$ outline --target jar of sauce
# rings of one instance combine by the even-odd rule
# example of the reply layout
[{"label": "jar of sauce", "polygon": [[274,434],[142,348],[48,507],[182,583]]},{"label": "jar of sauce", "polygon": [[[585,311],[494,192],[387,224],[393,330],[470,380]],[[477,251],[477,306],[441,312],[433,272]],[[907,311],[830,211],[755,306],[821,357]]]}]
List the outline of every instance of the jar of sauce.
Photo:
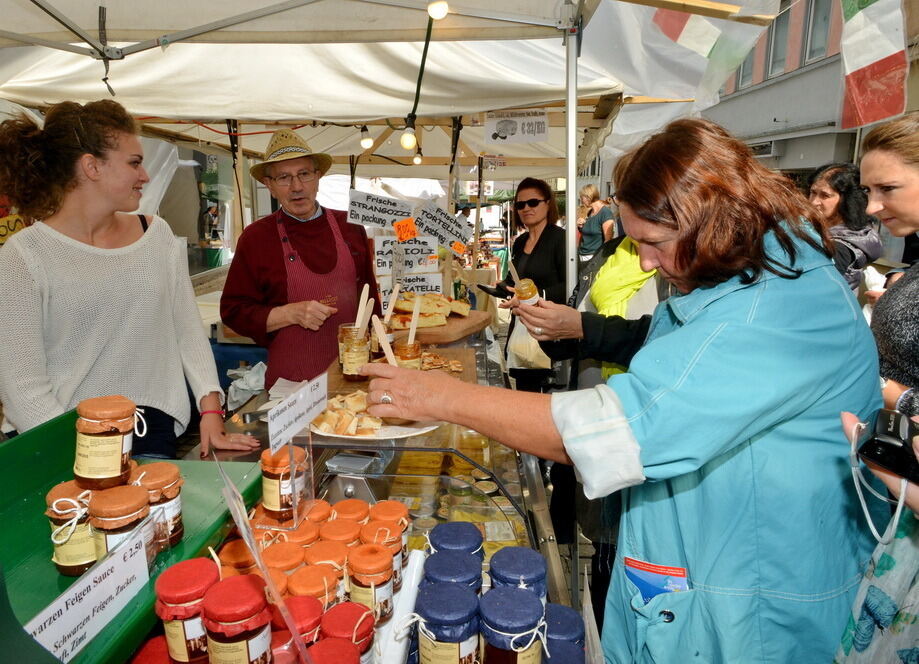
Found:
[{"label": "jar of sauce", "polygon": [[[284,602],[295,624],[297,631],[303,639],[306,646],[310,645],[318,639],[321,619],[324,610],[322,605],[315,597],[307,596],[295,596],[286,599]],[[288,629],[287,624],[284,620],[277,606],[272,606],[272,629],[279,631]]]},{"label": "jar of sauce", "polygon": [[[371,359],[375,360],[384,357],[385,354],[377,336],[375,328],[371,325]],[[394,335],[390,325],[385,323],[386,337],[391,349],[394,342]]]},{"label": "jar of sauce", "polygon": [[315,598],[321,605],[324,610],[338,603],[339,597],[340,580],[334,568],[328,565],[322,564],[318,565],[306,565],[295,571],[288,579],[288,590],[290,595],[296,597],[306,597]]},{"label": "jar of sauce", "polygon": [[545,558],[538,552],[527,547],[511,546],[500,549],[491,557],[489,571],[493,588],[506,587],[524,588],[534,593],[545,607],[547,590],[546,582],[547,566]]},{"label": "jar of sauce", "polygon": [[303,566],[304,554],[304,548],[298,544],[292,542],[278,541],[271,544],[261,552],[262,559],[267,567],[276,569],[287,575],[291,574],[297,569]]},{"label": "jar of sauce", "polygon": [[523,278],[517,285],[515,291],[516,296],[522,304],[535,305],[539,299],[539,294],[533,279]]},{"label": "jar of sauce", "polygon": [[533,593],[527,590],[510,587],[492,588],[482,595],[479,601],[480,625],[481,633],[485,641],[484,658],[488,664],[535,664],[542,661],[543,642],[545,638],[545,623],[543,617],[543,605]]},{"label": "jar of sauce", "polygon": [[[288,577],[284,572],[276,568],[269,568],[268,572],[278,594],[283,597],[287,595],[289,590]],[[256,568],[249,574],[258,577],[264,580],[265,578],[260,569]]]},{"label": "jar of sauce", "polygon": [[565,662],[567,664],[585,664],[586,656],[584,647],[571,642],[561,641],[549,642],[547,647],[548,653],[548,661]]},{"label": "jar of sauce", "polygon": [[463,586],[451,583],[438,583],[425,586],[419,589],[414,611],[419,615],[419,651],[421,664],[462,664],[473,661],[479,650],[479,633],[478,598],[474,592]]},{"label": "jar of sauce", "polygon": [[409,529],[411,522],[407,505],[399,501],[393,500],[382,500],[371,506],[370,511],[370,519],[375,520],[389,522],[394,522],[401,528],[402,550],[402,568],[408,565],[408,551]]},{"label": "jar of sauce", "polygon": [[91,490],[104,489],[127,483],[130,471],[129,466],[135,423],[136,405],[131,400],[119,395],[86,399],[78,403],[76,410],[79,416],[76,423],[76,446],[74,466],[74,479],[80,487]]},{"label": "jar of sauce", "polygon": [[208,659],[206,636],[201,617],[203,599],[207,590],[219,581],[219,572],[215,563],[207,558],[194,558],[171,565],[157,579],[154,586],[156,595],[155,613],[162,620],[171,662],[204,662]]},{"label": "jar of sauce", "polygon": [[80,576],[96,562],[97,556],[94,539],[89,525],[88,504],[91,493],[78,486],[75,481],[71,480],[55,485],[46,496],[47,514],[51,527],[51,538],[53,549],[52,559],[59,573],[66,576]]},{"label": "jar of sauce", "polygon": [[407,337],[394,342],[393,351],[398,366],[413,369],[421,370],[422,360],[422,351],[420,342],[416,341],[409,345]]},{"label": "jar of sauce", "polygon": [[430,531],[429,538],[430,546],[432,553],[448,550],[470,553],[484,561],[483,540],[482,534],[476,526],[468,522],[449,522],[439,524]]},{"label": "jar of sauce", "polygon": [[360,534],[361,524],[354,520],[339,518],[325,523],[320,528],[319,532],[320,540],[338,542],[350,547],[356,546],[360,541]]},{"label": "jar of sauce", "polygon": [[482,586],[482,561],[470,553],[446,550],[429,555],[424,564],[424,570],[423,583],[428,584],[453,583],[467,587],[478,595]]},{"label": "jar of sauce", "polygon": [[340,638],[348,641],[356,646],[360,655],[360,664],[373,664],[374,660],[373,646],[374,636],[374,619],[372,611],[364,605],[351,602],[343,602],[328,610],[321,619],[320,632],[322,638]]},{"label": "jar of sauce", "polygon": [[235,569],[239,574],[248,574],[256,568],[255,560],[247,545],[243,539],[235,539],[227,542],[222,546],[218,554],[218,557],[222,565]]},{"label": "jar of sauce", "polygon": [[315,499],[307,512],[306,518],[310,521],[319,524],[323,523],[329,519],[331,512],[331,506],[327,501],[320,499]]},{"label": "jar of sauce", "polygon": [[[345,380],[351,382],[366,381],[368,377],[360,374],[360,367],[370,362],[370,341],[366,329],[351,326],[345,328],[344,336],[340,343],[340,357],[342,368],[342,374]],[[339,328],[341,334],[342,328]]]},{"label": "jar of sauce", "polygon": [[356,646],[349,640],[341,638],[325,638],[308,648],[308,653],[315,664],[360,664],[360,653]]},{"label": "jar of sauce", "polygon": [[165,462],[155,462],[136,467],[131,472],[130,483],[144,488],[148,492],[151,511],[153,515],[155,539],[164,548],[174,547],[182,538],[184,531],[180,493],[184,481],[176,464]]},{"label": "jar of sauce", "polygon": [[353,548],[349,553],[348,566],[351,601],[367,606],[373,610],[376,625],[383,625],[391,619],[393,611],[393,565],[391,549],[377,544],[362,544]]},{"label": "jar of sauce", "polygon": [[369,519],[370,506],[367,501],[354,498],[339,501],[333,505],[329,519],[334,520],[340,518],[352,520],[364,525]]},{"label": "jar of sauce", "polygon": [[360,537],[363,544],[378,544],[388,549],[392,556],[392,589],[393,593],[398,592],[402,586],[402,544],[401,529],[396,522],[370,521],[361,528]]},{"label": "jar of sauce", "polygon": [[[150,513],[148,494],[142,487],[127,485],[92,492],[88,507],[88,512],[96,549],[96,556],[99,561],[117,545],[132,535]],[[143,536],[148,562],[151,563],[156,553],[152,527],[148,526]]]},{"label": "jar of sauce", "polygon": [[547,603],[545,609],[545,618],[547,626],[547,645],[551,651],[554,642],[566,641],[576,645],[583,649],[585,645],[585,626],[581,614],[573,608],[558,604]]},{"label": "jar of sauce", "polygon": [[[293,518],[293,495],[295,491],[301,501],[305,483],[306,455],[304,448],[297,446],[286,446],[273,456],[269,448],[261,453],[262,487],[262,505],[266,516],[282,522]],[[292,474],[288,448],[293,448],[295,469]]]},{"label": "jar of sauce", "polygon": [[253,574],[225,579],[212,586],[205,594],[203,602],[203,621],[207,634],[207,649],[211,664],[262,664],[270,661],[271,631],[271,615],[265,595],[263,580]]},{"label": "jar of sauce", "polygon": [[309,547],[305,553],[305,561],[308,566],[326,566],[334,572],[338,585],[337,595],[338,601],[345,601],[348,597],[348,590],[346,578],[346,568],[348,555],[350,551],[347,545],[342,542],[320,540]]}]

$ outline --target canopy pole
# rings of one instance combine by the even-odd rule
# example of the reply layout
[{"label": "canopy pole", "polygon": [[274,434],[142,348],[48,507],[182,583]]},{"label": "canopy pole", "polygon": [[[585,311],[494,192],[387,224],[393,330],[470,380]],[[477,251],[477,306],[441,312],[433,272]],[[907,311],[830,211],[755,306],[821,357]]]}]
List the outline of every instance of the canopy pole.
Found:
[{"label": "canopy pole", "polygon": [[477,166],[477,187],[476,217],[474,225],[474,229],[472,251],[472,266],[473,282],[476,283],[475,276],[478,264],[478,259],[481,229],[481,219],[483,188],[484,184],[483,179],[484,161],[483,156],[479,154]]},{"label": "canopy pole", "polygon": [[577,194],[576,186],[577,168],[577,65],[579,34],[580,28],[579,22],[575,22],[566,30],[566,95],[565,99],[566,135],[566,202],[565,210],[566,222],[566,293],[571,293],[577,281],[577,231],[576,216]]}]

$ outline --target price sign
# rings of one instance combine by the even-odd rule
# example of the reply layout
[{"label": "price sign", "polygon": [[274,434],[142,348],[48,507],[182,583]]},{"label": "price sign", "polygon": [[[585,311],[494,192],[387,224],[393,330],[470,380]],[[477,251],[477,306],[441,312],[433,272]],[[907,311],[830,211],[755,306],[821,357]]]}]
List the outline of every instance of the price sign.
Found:
[{"label": "price sign", "polygon": [[486,143],[529,143],[546,142],[548,138],[548,115],[545,109],[528,109],[524,110],[509,110],[486,113],[485,127]]},{"label": "price sign", "polygon": [[415,222],[414,218],[410,217],[394,222],[393,227],[396,233],[398,242],[405,242],[419,236],[419,232]]},{"label": "price sign", "polygon": [[327,400],[327,374],[323,374],[311,381],[304,381],[304,385],[268,412],[269,443],[272,455],[276,453],[299,432],[308,426],[310,422],[324,410]]},{"label": "price sign", "polygon": [[454,241],[450,247],[455,253],[463,255],[466,251],[466,245],[458,241]]}]

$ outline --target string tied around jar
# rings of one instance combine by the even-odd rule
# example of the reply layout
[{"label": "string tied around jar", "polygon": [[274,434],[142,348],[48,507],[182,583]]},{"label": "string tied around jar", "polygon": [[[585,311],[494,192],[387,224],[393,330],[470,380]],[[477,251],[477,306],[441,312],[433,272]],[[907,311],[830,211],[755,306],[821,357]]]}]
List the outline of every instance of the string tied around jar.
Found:
[{"label": "string tied around jar", "polygon": [[370,636],[366,637],[360,641],[357,640],[357,633],[360,626],[368,616],[375,624],[375,619],[374,612],[368,608],[359,618],[355,623],[352,633],[351,642],[355,645],[359,646],[368,638],[372,637],[373,633],[373,630],[371,626]]},{"label": "string tied around jar", "polygon": [[277,542],[288,542],[288,536],[286,533],[278,531],[267,531],[262,537],[260,541],[260,550],[264,550],[269,546]]},{"label": "string tied around jar", "polygon": [[407,637],[412,626],[417,624],[419,633],[423,635],[431,641],[437,641],[436,637],[433,633],[427,626],[425,619],[419,614],[415,612],[408,613],[395,629],[394,633],[397,639],[401,639]]},{"label": "string tied around jar", "polygon": [[88,489],[78,495],[76,499],[66,497],[57,499],[52,503],[51,508],[56,514],[70,517],[65,523],[57,527],[51,534],[51,541],[57,545],[61,545],[69,541],[75,530],[79,521],[88,511],[88,504],[91,493]]},{"label": "string tied around jar", "polygon": [[519,578],[519,582],[516,587],[521,589],[528,590],[530,589],[530,587],[524,580],[522,576]]},{"label": "string tied around jar", "polygon": [[[509,643],[512,650],[517,653],[525,652],[539,638],[543,650],[548,658],[549,654],[547,644],[547,624],[543,616],[536,625],[532,628],[523,632],[517,633],[510,633],[501,631],[486,623],[489,630],[502,636],[510,637]],[[524,645],[516,645],[519,639],[525,639],[529,637]]]},{"label": "string tied around jar", "polygon": [[134,421],[134,432],[139,437],[145,437],[147,430],[147,424],[144,415],[144,409],[140,407],[135,408]]}]

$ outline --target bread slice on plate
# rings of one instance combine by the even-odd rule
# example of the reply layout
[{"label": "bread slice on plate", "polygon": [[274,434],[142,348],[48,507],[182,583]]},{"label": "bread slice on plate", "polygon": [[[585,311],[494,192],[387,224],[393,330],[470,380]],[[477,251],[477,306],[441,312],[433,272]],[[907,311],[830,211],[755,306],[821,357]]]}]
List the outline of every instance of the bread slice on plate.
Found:
[{"label": "bread slice on plate", "polygon": [[[417,327],[421,328],[436,327],[446,325],[446,316],[442,314],[426,314],[420,313]],[[403,330],[410,329],[412,314],[393,314],[391,321],[391,325],[394,330]]]}]

